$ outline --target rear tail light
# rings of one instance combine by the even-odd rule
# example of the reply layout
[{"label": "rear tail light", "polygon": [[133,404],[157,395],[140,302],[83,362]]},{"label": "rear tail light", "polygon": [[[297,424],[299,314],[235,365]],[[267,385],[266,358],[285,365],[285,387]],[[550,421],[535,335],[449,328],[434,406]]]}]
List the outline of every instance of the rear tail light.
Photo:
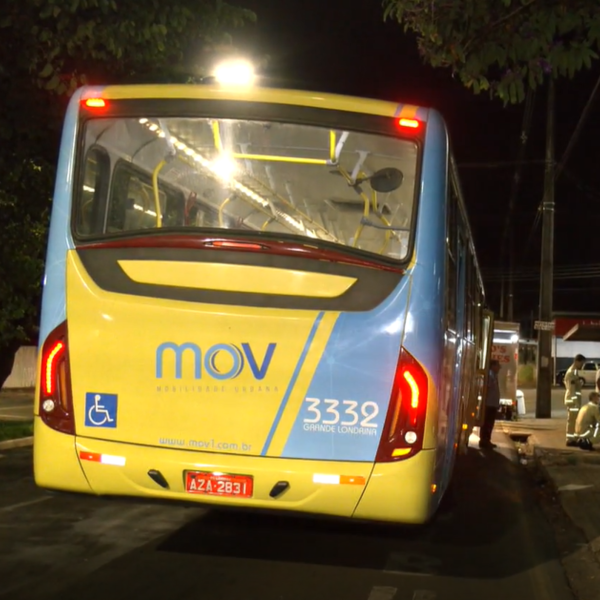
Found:
[{"label": "rear tail light", "polygon": [[412,355],[402,348],[400,354],[388,412],[376,458],[376,462],[391,462],[408,458],[422,449],[425,425],[428,395],[428,378],[423,368]]},{"label": "rear tail light", "polygon": [[71,434],[75,433],[69,364],[67,332],[67,324],[64,322],[49,334],[42,348],[42,354],[39,393],[39,413],[43,422],[51,428],[64,433]]}]

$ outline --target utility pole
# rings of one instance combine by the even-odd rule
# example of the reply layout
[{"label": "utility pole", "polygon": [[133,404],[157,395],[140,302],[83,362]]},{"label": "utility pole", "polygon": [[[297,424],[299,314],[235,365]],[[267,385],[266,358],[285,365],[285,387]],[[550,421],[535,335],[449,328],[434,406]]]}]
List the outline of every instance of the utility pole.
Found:
[{"label": "utility pole", "polygon": [[512,323],[514,319],[513,309],[514,287],[514,240],[512,227],[509,230],[509,276],[508,287],[507,310],[507,320]]},{"label": "utility pole", "polygon": [[554,141],[555,101],[555,90],[554,81],[550,75],[548,86],[546,144],[546,158],[544,196],[542,208],[542,236],[540,288],[539,319],[542,323],[542,327],[538,332],[536,410],[536,418],[551,418],[552,360],[552,340],[553,330],[547,325],[552,322],[554,237],[554,216],[555,204],[554,195],[555,173]]}]

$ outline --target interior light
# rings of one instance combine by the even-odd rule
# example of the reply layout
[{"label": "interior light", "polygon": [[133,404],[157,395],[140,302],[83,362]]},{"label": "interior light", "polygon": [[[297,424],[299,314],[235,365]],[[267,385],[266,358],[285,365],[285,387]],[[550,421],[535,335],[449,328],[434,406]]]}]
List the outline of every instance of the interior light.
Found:
[{"label": "interior light", "polygon": [[213,162],[211,166],[212,170],[221,178],[226,181],[230,180],[234,174],[236,170],[236,165],[234,161],[229,157],[225,155],[222,155]]},{"label": "interior light", "polygon": [[414,119],[404,118],[400,118],[399,121],[399,125],[402,127],[410,128],[415,129],[419,128],[420,124],[419,120]]},{"label": "interior light", "polygon": [[106,107],[106,102],[104,99],[100,98],[89,98],[85,100],[85,105],[90,108],[102,108]]}]

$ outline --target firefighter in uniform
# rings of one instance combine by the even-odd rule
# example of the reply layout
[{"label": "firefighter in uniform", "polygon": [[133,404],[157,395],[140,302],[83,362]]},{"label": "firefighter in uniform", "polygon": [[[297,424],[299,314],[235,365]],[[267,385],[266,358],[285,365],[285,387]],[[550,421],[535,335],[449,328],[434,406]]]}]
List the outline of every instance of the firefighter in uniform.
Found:
[{"label": "firefighter in uniform", "polygon": [[578,436],[578,444],[582,449],[593,450],[593,444],[600,443],[600,410],[599,405],[600,397],[600,393],[595,391],[590,393],[589,398],[589,403],[580,409],[576,422],[576,427],[575,431]]},{"label": "firefighter in uniform", "polygon": [[583,355],[578,354],[564,376],[564,384],[566,389],[565,396],[565,405],[567,409],[566,443],[568,447],[577,445],[577,436],[575,432],[575,427],[578,414],[581,408],[581,393],[582,385],[578,371],[582,368],[586,359]]}]

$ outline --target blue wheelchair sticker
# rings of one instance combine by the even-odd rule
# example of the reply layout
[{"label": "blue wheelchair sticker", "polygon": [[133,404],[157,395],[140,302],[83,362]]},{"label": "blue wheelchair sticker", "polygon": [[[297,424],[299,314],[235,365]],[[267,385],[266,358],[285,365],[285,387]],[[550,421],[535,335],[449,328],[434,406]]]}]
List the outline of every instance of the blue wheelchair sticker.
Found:
[{"label": "blue wheelchair sticker", "polygon": [[85,427],[117,428],[117,412],[118,396],[115,394],[93,393],[86,393],[85,412]]}]

